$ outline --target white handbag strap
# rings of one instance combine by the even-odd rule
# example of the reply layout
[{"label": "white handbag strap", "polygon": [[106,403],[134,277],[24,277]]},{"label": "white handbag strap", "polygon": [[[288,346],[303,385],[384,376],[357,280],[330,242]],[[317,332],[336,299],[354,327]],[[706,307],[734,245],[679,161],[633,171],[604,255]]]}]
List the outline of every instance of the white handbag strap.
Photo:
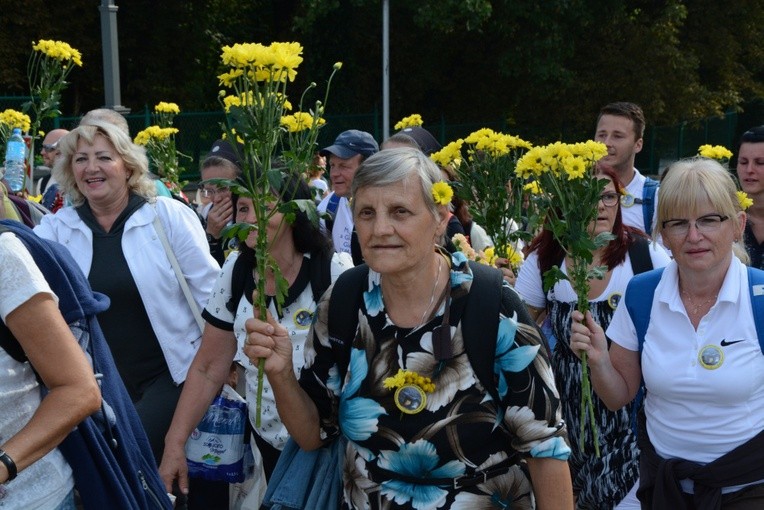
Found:
[{"label": "white handbag strap", "polygon": [[[167,238],[166,233],[158,213],[154,217],[153,223],[165,250],[167,256],[172,266],[185,297],[197,323],[203,333],[205,323],[203,319],[186,280],[181,271],[179,264]],[[156,206],[154,206],[156,213]]]}]

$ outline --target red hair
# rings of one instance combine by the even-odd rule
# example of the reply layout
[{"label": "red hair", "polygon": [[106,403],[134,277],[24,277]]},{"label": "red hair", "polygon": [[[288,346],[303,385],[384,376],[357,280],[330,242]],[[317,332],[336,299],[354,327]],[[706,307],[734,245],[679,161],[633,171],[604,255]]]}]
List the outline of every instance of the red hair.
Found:
[{"label": "red hair", "polygon": [[[629,248],[637,237],[648,237],[643,231],[623,224],[622,219],[620,201],[619,201],[612,230],[614,237],[604,249],[602,258],[602,262],[610,270],[624,262]],[[531,242],[528,248],[529,253],[534,251],[538,252],[539,267],[542,275],[555,265],[560,265],[566,255],[563,248],[554,237],[551,231],[545,226],[542,230]],[[596,174],[608,177],[612,182],[618,195],[623,195],[624,189],[611,165],[597,163]]]}]

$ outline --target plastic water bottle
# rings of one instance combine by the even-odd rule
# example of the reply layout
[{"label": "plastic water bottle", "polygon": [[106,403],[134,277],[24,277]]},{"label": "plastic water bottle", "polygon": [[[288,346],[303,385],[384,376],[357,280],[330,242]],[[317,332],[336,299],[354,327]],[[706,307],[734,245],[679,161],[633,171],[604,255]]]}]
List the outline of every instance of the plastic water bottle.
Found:
[{"label": "plastic water bottle", "polygon": [[14,128],[7,142],[5,160],[4,164],[5,168],[5,178],[12,192],[18,192],[23,189],[25,176],[25,167],[26,145],[23,139],[19,128]]}]

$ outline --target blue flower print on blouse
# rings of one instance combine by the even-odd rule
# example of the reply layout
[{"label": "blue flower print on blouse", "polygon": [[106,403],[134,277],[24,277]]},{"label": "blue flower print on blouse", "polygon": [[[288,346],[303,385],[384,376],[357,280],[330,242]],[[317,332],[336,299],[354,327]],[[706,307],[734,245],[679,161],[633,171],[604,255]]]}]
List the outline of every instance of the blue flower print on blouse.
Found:
[{"label": "blue flower print on blouse", "polygon": [[367,440],[374,433],[378,431],[378,417],[383,414],[387,414],[383,407],[373,400],[361,397],[350,397],[357,392],[368,371],[368,367],[365,352],[361,350],[352,348],[348,371],[350,376],[348,381],[341,393],[339,411],[340,426],[344,435],[350,440],[355,442]]},{"label": "blue flower print on blouse", "polygon": [[[454,478],[465,474],[465,465],[461,461],[453,460],[438,467],[440,459],[433,444],[423,439],[419,439],[415,442],[402,444],[398,451],[386,450],[381,451],[378,460],[378,467],[408,477],[419,479],[438,478]],[[397,504],[404,505],[410,501],[411,506],[416,509],[438,508],[445,503],[447,491],[435,485],[416,484],[393,479],[382,483],[381,493],[393,499]]]},{"label": "blue flower print on blouse", "polygon": [[363,295],[365,307],[369,316],[376,317],[383,308],[383,303],[381,287],[378,281],[370,281],[370,290],[364,292]]},{"label": "blue flower print on blouse", "polygon": [[473,279],[471,272],[464,273],[464,268],[468,261],[466,257],[463,253],[456,251],[458,252],[452,254],[451,286],[453,288],[458,287],[464,283]]},{"label": "blue flower print on blouse", "polygon": [[508,386],[506,372],[519,372],[527,367],[534,360],[540,347],[539,345],[533,346],[516,346],[514,340],[518,325],[515,319],[509,318],[501,318],[499,325],[495,358],[494,365],[494,372],[499,378],[498,391],[501,399],[507,394]]}]

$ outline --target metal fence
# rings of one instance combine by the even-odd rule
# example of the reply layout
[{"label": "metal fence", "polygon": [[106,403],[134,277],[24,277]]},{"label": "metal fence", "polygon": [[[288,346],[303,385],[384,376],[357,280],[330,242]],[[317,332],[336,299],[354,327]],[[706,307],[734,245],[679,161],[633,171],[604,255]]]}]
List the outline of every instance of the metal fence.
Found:
[{"label": "metal fence", "polygon": [[[705,144],[722,145],[735,152],[740,135],[751,126],[764,124],[764,100],[747,103],[742,113],[729,112],[723,116],[684,122],[669,126],[647,125],[645,133],[643,149],[637,156],[636,165],[644,174],[659,175],[668,164],[678,159],[696,154],[699,146]],[[184,171],[181,176],[182,180],[193,181],[198,179],[200,163],[215,140],[221,137],[224,118],[222,111],[210,112],[183,112],[175,118],[174,125],[180,130],[176,140],[178,149],[192,159],[180,161]],[[360,129],[372,133],[378,141],[382,139],[382,118],[380,112],[375,111],[370,113],[347,115],[326,115],[327,123],[318,137],[319,146],[329,146],[336,135],[347,129]],[[457,124],[449,123],[443,116],[439,121],[425,125],[441,143],[447,143],[484,127],[507,133],[507,124],[501,120],[495,120],[482,123]],[[133,134],[153,124],[151,108],[145,106],[143,111],[124,115]],[[80,117],[59,117],[42,123],[41,129],[46,132],[57,127],[71,129],[77,125]],[[0,96],[0,112],[7,108],[21,109],[21,104],[30,98],[22,96]]]}]

